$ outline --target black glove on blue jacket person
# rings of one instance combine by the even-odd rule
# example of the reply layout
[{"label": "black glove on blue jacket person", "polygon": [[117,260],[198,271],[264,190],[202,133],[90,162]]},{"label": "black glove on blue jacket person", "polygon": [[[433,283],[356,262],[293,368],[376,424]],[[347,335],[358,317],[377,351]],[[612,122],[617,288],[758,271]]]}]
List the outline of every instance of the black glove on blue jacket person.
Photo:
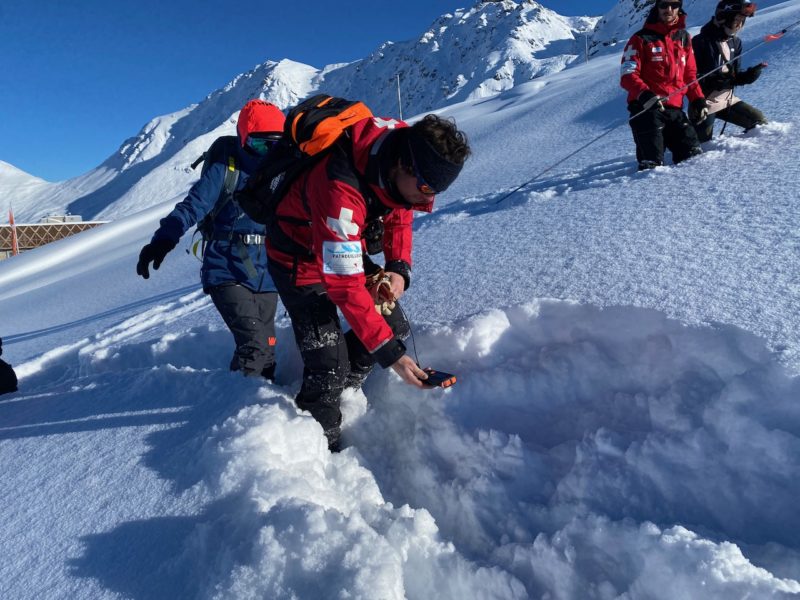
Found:
[{"label": "black glove on blue jacket person", "polygon": [[141,249],[136,269],[137,274],[146,279],[150,278],[149,267],[151,262],[154,270],[158,270],[167,254],[176,247],[176,243],[168,239],[162,238],[156,239],[146,245]]}]

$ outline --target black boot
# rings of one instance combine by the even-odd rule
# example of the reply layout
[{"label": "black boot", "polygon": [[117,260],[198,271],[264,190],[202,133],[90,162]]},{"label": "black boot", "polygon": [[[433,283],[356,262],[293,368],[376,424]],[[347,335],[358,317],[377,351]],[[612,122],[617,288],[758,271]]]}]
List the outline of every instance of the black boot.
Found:
[{"label": "black boot", "polygon": [[261,372],[261,376],[269,382],[274,384],[275,376],[276,365],[274,363],[264,367]]},{"label": "black boot", "polygon": [[641,171],[653,169],[657,167],[662,166],[662,162],[647,160],[643,160],[638,162],[638,171]]},{"label": "black boot", "polygon": [[331,453],[336,453],[340,452],[342,448],[341,441],[341,430],[338,426],[325,432],[325,436],[328,442],[328,448]]}]

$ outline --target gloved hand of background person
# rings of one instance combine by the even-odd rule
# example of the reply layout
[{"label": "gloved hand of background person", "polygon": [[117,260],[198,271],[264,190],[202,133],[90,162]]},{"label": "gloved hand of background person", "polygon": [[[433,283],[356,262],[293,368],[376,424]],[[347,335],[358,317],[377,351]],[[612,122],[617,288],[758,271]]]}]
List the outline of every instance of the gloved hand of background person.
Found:
[{"label": "gloved hand of background person", "polygon": [[760,76],[762,71],[767,65],[767,63],[762,62],[737,74],[736,79],[736,85],[746,85],[754,83]]},{"label": "gloved hand of background person", "polygon": [[701,123],[708,117],[709,111],[707,101],[703,98],[694,100],[690,103],[688,113],[689,118],[692,123],[697,124]]},{"label": "gloved hand of background person", "polygon": [[153,269],[158,270],[166,255],[176,247],[177,243],[167,239],[157,239],[146,245],[141,249],[138,262],[136,266],[136,272],[145,279],[149,279],[149,264],[152,262]]},{"label": "gloved hand of background person", "polygon": [[639,95],[638,100],[641,103],[644,110],[654,109],[663,112],[665,109],[663,103],[664,99],[659,97],[648,89]]}]

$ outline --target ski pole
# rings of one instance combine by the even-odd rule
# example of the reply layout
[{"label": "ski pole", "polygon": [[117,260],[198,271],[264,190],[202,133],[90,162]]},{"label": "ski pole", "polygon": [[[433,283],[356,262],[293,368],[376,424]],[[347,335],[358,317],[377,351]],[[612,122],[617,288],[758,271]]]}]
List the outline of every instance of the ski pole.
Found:
[{"label": "ski pole", "polygon": [[[657,102],[667,99],[680,92],[684,92],[690,87],[727,65],[733,62],[733,60],[729,60],[719,66],[665,97],[656,97],[644,104],[645,108],[625,121],[621,121],[611,127],[603,133],[582,146],[576,150],[540,172],[530,179],[524,182],[493,203],[495,205],[499,204],[511,196],[538,179],[542,176],[584,150],[588,147],[612,132],[625,123],[629,122],[645,113]],[[763,40],[755,46],[741,53],[737,58],[738,59],[767,43],[781,39],[788,31],[800,24],[800,20],[785,28],[779,32],[765,36]]]}]

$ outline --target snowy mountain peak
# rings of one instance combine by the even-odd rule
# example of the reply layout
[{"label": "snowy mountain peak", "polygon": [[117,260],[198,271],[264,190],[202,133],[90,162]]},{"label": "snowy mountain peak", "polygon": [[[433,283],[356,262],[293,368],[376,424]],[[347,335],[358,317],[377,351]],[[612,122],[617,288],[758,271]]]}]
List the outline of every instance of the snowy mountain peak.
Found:
[{"label": "snowy mountain peak", "polygon": [[164,153],[171,155],[183,148],[189,141],[214,130],[227,121],[235,123],[235,115],[247,100],[256,97],[273,103],[281,108],[295,104],[312,90],[310,82],[317,73],[315,68],[285,59],[277,62],[268,61],[236,77],[222,88],[211,93],[200,103],[171,114],[155,118],[143,127],[138,135],[125,141],[116,155],[110,159],[114,168],[123,171],[139,163],[155,158]]},{"label": "snowy mountain peak", "polygon": [[393,113],[398,110],[395,83],[399,75],[404,114],[416,114],[468,99],[495,95],[519,83],[562,70],[580,54],[580,46],[575,39],[596,24],[597,19],[576,20],[562,16],[533,1],[519,2],[503,0],[498,2],[480,2],[471,8],[458,10],[441,16],[416,40],[384,44],[365,59],[325,74],[321,86],[340,95],[365,98],[373,109],[382,113]]}]

